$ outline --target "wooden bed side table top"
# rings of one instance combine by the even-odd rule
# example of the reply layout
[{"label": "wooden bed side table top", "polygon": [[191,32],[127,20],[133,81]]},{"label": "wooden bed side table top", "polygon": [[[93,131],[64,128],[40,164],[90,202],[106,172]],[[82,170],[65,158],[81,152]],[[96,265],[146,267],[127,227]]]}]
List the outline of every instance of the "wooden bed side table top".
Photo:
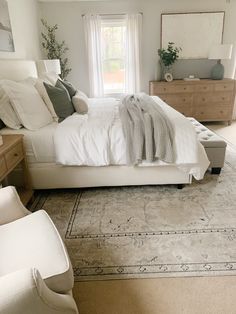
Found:
[{"label": "wooden bed side table top", "polygon": [[22,202],[25,206],[33,196],[33,191],[29,174],[28,166],[25,153],[23,142],[23,135],[17,134],[15,135],[3,135],[3,145],[0,146],[0,181],[7,180],[7,176],[19,165],[21,165],[23,174],[23,186],[17,189]]}]

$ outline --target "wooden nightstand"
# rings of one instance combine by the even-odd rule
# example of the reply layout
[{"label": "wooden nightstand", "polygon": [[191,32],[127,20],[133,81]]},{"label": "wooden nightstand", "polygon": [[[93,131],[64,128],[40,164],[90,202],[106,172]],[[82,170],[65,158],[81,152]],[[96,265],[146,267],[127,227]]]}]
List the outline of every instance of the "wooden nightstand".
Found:
[{"label": "wooden nightstand", "polygon": [[23,143],[23,135],[3,135],[3,145],[0,146],[0,182],[7,178],[8,175],[19,165],[21,165],[23,173],[23,186],[17,189],[23,204],[26,205],[29,201],[33,195],[33,191],[30,179],[24,148]]}]

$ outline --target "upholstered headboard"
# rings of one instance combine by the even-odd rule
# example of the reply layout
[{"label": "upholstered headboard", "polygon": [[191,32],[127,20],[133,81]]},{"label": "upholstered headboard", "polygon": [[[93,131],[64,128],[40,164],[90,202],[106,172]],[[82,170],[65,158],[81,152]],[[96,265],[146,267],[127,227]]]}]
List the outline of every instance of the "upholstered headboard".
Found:
[{"label": "upholstered headboard", "polygon": [[37,77],[37,68],[35,62],[30,60],[20,60],[4,59],[0,59],[0,80],[3,79],[7,79],[17,81],[23,80],[29,77],[29,76],[33,77]]}]

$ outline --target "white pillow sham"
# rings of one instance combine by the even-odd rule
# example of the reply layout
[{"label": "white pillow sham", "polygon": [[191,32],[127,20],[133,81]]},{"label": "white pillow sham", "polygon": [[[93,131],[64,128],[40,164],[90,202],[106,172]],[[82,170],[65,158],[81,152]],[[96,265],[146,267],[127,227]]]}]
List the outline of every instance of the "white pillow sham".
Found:
[{"label": "white pillow sham", "polygon": [[20,129],[21,127],[21,123],[13,109],[8,96],[2,87],[2,81],[0,81],[0,118],[4,123],[7,127],[14,129]]},{"label": "white pillow sham", "polygon": [[74,96],[72,98],[72,102],[75,109],[77,113],[82,114],[86,114],[88,112],[89,100],[87,96],[82,92],[78,90]]},{"label": "white pillow sham", "polygon": [[13,108],[24,127],[30,130],[36,130],[53,122],[52,116],[44,103],[42,99],[33,85],[28,83],[22,83],[6,80],[4,80],[2,86],[9,98]]}]

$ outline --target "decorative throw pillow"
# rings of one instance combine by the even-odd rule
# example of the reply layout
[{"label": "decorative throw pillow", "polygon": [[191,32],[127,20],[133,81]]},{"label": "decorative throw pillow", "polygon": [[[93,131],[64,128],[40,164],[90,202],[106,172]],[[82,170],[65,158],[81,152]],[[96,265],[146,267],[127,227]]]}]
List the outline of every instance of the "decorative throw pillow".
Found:
[{"label": "decorative throw pillow", "polygon": [[54,109],[54,107],[49,97],[46,89],[44,85],[44,82],[48,84],[50,84],[50,82],[45,80],[39,79],[38,78],[34,86],[45,103],[53,118],[53,120],[57,122],[58,121],[58,117]]},{"label": "decorative throw pillow", "polygon": [[68,91],[71,98],[75,95],[77,90],[76,89],[70,82],[61,80],[61,82],[67,90]]},{"label": "decorative throw pillow", "polygon": [[[3,122],[3,126],[5,125],[10,128],[15,129],[20,129],[21,127],[21,123],[18,118],[10,102],[10,100],[8,96],[2,86],[4,81],[1,81],[0,84],[0,118],[2,121]],[[1,129],[1,125],[0,127]]]},{"label": "decorative throw pillow", "polygon": [[82,92],[81,91],[77,91],[75,95],[72,98],[72,102],[77,113],[82,114],[86,114],[88,111],[89,100],[87,96]]},{"label": "decorative throw pillow", "polygon": [[52,117],[49,111],[35,88],[32,84],[22,83],[6,80],[5,79],[2,86],[9,98],[13,108],[24,127],[30,130],[36,130],[49,124],[53,121]]},{"label": "decorative throw pillow", "polygon": [[51,85],[44,82],[44,85],[47,91],[49,97],[53,105],[55,111],[59,119],[59,122],[63,121],[65,118],[73,114],[75,110],[74,109],[70,96],[67,90],[61,82],[60,80],[57,80],[55,87]]}]

